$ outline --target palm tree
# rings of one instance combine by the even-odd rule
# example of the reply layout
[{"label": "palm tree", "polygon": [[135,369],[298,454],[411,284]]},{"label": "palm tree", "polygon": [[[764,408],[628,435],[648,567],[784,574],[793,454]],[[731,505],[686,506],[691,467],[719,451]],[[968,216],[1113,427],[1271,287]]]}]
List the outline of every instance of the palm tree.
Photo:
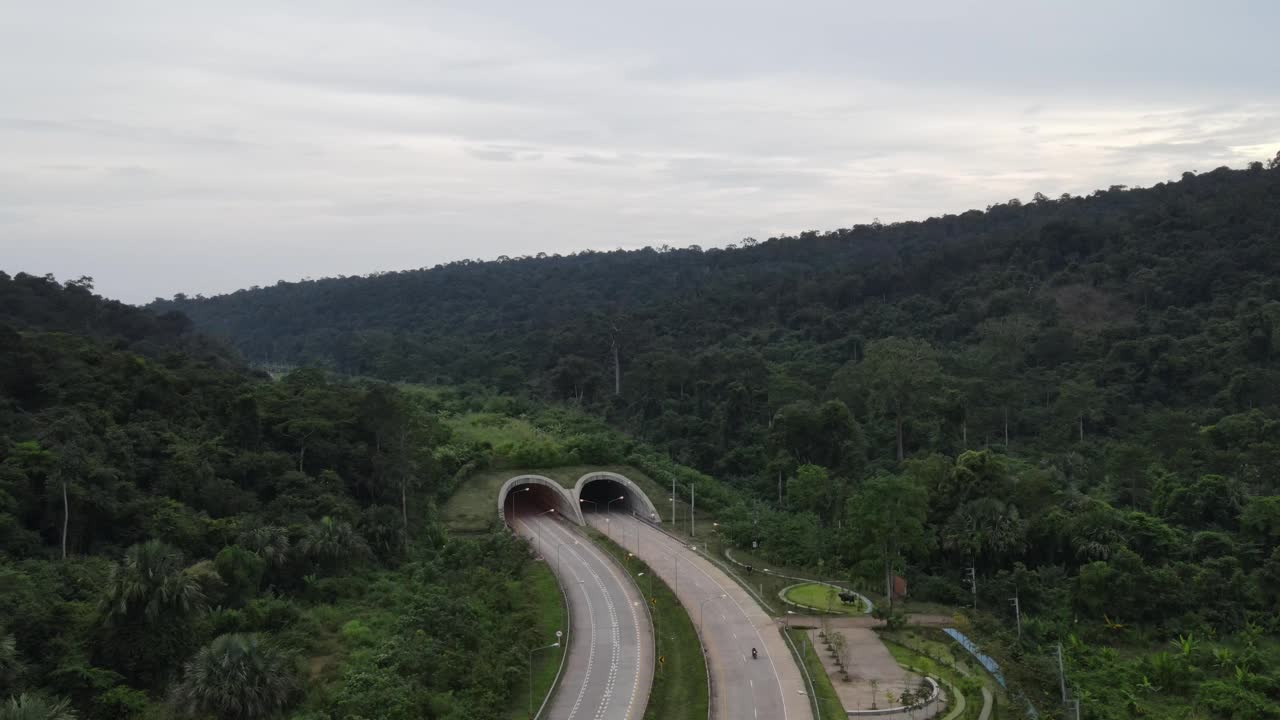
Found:
[{"label": "palm tree", "polygon": [[278,568],[284,565],[288,560],[291,549],[288,534],[285,528],[274,525],[263,525],[246,530],[240,534],[239,545],[255,553],[273,567]]},{"label": "palm tree", "polygon": [[0,720],[76,720],[76,716],[66,700],[51,700],[39,695],[22,694],[16,697],[11,697],[8,702],[0,706]]},{"label": "palm tree", "polygon": [[148,623],[155,622],[163,616],[188,616],[205,609],[206,601],[197,578],[184,572],[182,552],[156,539],[129,548],[122,564],[114,568],[108,582],[107,593],[99,605],[103,620],[108,625],[142,619]]},{"label": "palm tree", "polygon": [[182,554],[176,549],[157,540],[130,547],[122,563],[114,567],[98,607],[104,631],[95,650],[96,662],[119,672],[137,686],[158,689],[166,685],[182,657],[186,657],[193,642],[193,618],[207,607],[199,576],[184,569]]},{"label": "palm tree", "polygon": [[10,634],[0,632],[0,686],[9,686],[15,683],[18,677],[23,672],[24,668],[17,650],[15,638]]},{"label": "palm tree", "polygon": [[228,720],[250,720],[271,716],[286,707],[298,690],[297,676],[289,658],[255,634],[228,634],[220,636],[199,651],[186,665],[183,680],[174,688],[173,699],[180,712],[187,716],[211,715]]},{"label": "palm tree", "polygon": [[346,522],[335,522],[331,517],[325,516],[320,522],[308,527],[299,547],[302,553],[323,567],[331,569],[339,567],[351,559],[368,555],[367,542]]}]

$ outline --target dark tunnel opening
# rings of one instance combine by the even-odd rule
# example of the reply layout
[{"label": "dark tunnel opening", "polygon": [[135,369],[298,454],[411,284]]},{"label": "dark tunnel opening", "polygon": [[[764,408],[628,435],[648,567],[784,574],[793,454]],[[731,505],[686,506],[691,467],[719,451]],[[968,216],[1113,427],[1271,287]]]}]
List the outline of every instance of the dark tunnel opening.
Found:
[{"label": "dark tunnel opening", "polygon": [[580,493],[580,506],[584,515],[591,513],[637,513],[642,515],[646,513],[645,505],[636,497],[636,492],[622,483],[609,478],[600,478],[587,481],[582,487]]},{"label": "dark tunnel opening", "polygon": [[510,489],[507,494],[503,505],[504,515],[509,523],[515,516],[526,517],[546,513],[553,510],[558,513],[565,512],[563,497],[557,494],[555,490],[545,485],[538,483],[522,483]]}]

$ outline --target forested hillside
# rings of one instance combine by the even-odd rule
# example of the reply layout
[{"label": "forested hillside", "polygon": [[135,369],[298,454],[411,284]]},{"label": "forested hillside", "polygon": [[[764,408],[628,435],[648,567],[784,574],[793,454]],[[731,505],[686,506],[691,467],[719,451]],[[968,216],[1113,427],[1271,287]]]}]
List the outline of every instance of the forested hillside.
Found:
[{"label": "forested hillside", "polygon": [[[924,221],[769,239],[723,250],[663,249],[457,263],[427,270],[293,283],[208,299],[159,301],[155,309],[188,312],[199,328],[227,337],[253,360],[318,363],[345,373],[440,383],[470,382],[583,408],[745,492],[718,508],[724,535],[776,562],[850,574],[883,589],[887,573],[905,574],[913,597],[979,606],[982,636],[1040,707],[1057,713],[1054,648],[1063,642],[1071,687],[1087,700],[1085,717],[1280,718],[1276,609],[1280,596],[1280,158],[1242,170],[1222,169],[1145,189],[1112,188],[1084,197],[1036,198]],[[1009,598],[1021,599],[1023,634],[1015,639]],[[972,568],[979,592],[964,583]]]},{"label": "forested hillside", "polygon": [[298,371],[275,383],[188,330],[189,322],[178,314],[158,316],[94,296],[87,279],[60,285],[48,278],[0,273],[0,718],[174,718],[357,717],[462,719],[506,716],[513,695],[523,707],[524,648],[537,643],[526,578],[528,550],[504,532],[467,540],[446,540],[435,521],[434,503],[449,494],[454,476],[480,449],[452,443],[436,402],[383,384],[335,382],[319,371]]},{"label": "forested hillside", "polygon": [[[456,263],[427,270],[290,283],[208,299],[156,302],[157,309],[182,309],[205,331],[230,338],[250,360],[326,364],[344,373],[433,382],[478,381],[601,408],[619,423],[669,447],[677,457],[730,478],[754,478],[768,462],[786,462],[771,427],[788,405],[840,398],[863,424],[872,460],[896,454],[893,423],[877,421],[892,399],[868,392],[879,364],[860,369],[863,358],[919,350],[925,371],[908,390],[937,381],[927,403],[901,403],[904,453],[1006,444],[1054,449],[1083,435],[1128,436],[1153,421],[1147,410],[1187,410],[1201,425],[1219,415],[1272,405],[1277,401],[1274,359],[1279,348],[1280,173],[1257,164],[1247,171],[1220,170],[1144,190],[1114,188],[1086,197],[1043,198],[919,222],[802,234],[724,250],[664,249]],[[614,348],[619,358],[621,394],[615,398]],[[888,337],[912,338],[910,345],[877,342]]]}]

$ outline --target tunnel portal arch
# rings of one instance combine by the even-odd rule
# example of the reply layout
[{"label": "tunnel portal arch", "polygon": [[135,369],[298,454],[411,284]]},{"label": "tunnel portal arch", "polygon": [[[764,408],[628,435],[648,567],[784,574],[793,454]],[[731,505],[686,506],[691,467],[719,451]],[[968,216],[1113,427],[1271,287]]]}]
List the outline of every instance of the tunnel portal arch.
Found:
[{"label": "tunnel portal arch", "polygon": [[580,505],[583,498],[583,490],[589,484],[595,481],[605,480],[620,484],[626,488],[629,494],[636,502],[627,503],[632,510],[651,522],[662,522],[654,505],[638,485],[628,478],[618,473],[607,471],[595,471],[583,475],[577,481],[573,490],[573,501],[579,510],[578,518],[582,518]]},{"label": "tunnel portal arch", "polygon": [[544,476],[533,474],[526,474],[512,477],[503,484],[498,494],[497,503],[497,509],[499,516],[505,522],[506,518],[505,511],[507,500],[513,490],[523,485],[534,485],[547,488],[547,495],[554,499],[554,503],[558,512],[579,525],[585,524],[579,505],[576,490],[572,491],[562,486],[557,482]]}]

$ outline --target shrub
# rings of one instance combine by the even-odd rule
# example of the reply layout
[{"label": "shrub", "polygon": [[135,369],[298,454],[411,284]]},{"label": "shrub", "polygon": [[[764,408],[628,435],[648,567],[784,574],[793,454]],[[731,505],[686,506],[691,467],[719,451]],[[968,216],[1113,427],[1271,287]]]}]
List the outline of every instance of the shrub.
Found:
[{"label": "shrub", "polygon": [[225,547],[216,555],[214,562],[218,573],[226,584],[225,601],[232,606],[240,607],[256,594],[266,567],[266,562],[255,554],[237,545]]}]

